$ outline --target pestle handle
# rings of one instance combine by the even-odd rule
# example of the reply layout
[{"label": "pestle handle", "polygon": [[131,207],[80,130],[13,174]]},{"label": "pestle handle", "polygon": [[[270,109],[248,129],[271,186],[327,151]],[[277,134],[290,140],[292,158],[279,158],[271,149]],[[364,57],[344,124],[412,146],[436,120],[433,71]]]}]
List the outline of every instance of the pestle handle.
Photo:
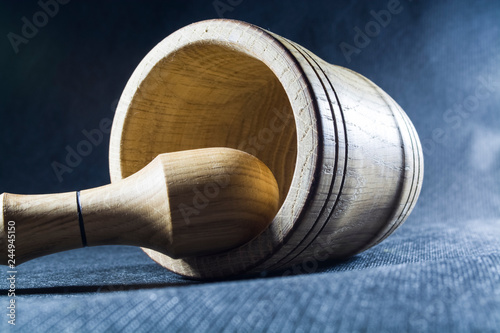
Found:
[{"label": "pestle handle", "polygon": [[0,197],[0,264],[8,264],[15,248],[15,264],[52,253],[88,246],[103,245],[129,245],[145,247],[177,258],[217,253],[242,245],[258,235],[272,220],[278,210],[279,196],[278,186],[272,172],[256,157],[238,150],[226,148],[208,148],[159,155],[148,165],[133,175],[116,183],[78,192],[40,195],[20,195],[4,193]]}]

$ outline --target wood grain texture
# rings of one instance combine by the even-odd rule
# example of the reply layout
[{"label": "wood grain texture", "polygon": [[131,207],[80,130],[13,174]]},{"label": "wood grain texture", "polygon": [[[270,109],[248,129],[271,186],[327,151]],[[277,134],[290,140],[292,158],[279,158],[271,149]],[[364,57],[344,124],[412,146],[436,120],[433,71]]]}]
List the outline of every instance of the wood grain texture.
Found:
[{"label": "wood grain texture", "polygon": [[[247,242],[264,230],[272,220],[278,209],[279,197],[277,182],[269,169],[255,157],[242,151],[226,148],[209,148],[160,155],[139,172],[117,183],[83,191],[79,194],[86,241],[89,246],[104,245],[128,245],[148,247],[171,257],[201,256],[229,250]],[[10,220],[15,221],[16,233],[15,250],[16,264],[47,254],[82,247],[82,235],[80,231],[76,191],[71,193],[40,195],[16,195],[5,193],[1,195],[2,213],[0,218],[0,259],[2,264],[7,264],[8,245],[6,228]]]},{"label": "wood grain texture", "polygon": [[4,193],[0,196],[0,246],[0,264],[6,265],[8,260],[8,246],[7,229],[9,221],[15,221],[15,264],[19,264],[37,257],[80,247],[83,245],[80,232],[76,202],[76,194],[72,193],[67,193],[40,195],[20,195]]},{"label": "wood grain texture", "polygon": [[134,173],[160,153],[190,149],[223,146],[240,149],[256,156],[268,166],[277,178],[280,194],[280,209],[270,226],[255,239],[233,250],[214,255],[175,259],[150,249],[144,249],[154,260],[174,272],[194,278],[214,278],[249,272],[279,269],[292,265],[350,256],[378,243],[395,230],[409,215],[417,200],[423,177],[423,158],[419,139],[413,126],[400,107],[384,92],[368,79],[347,69],[326,63],[299,45],[251,24],[229,20],[209,20],[187,26],[174,33],[158,44],[141,62],[131,77],[121,97],[113,124],[110,146],[110,170],[112,183]]}]

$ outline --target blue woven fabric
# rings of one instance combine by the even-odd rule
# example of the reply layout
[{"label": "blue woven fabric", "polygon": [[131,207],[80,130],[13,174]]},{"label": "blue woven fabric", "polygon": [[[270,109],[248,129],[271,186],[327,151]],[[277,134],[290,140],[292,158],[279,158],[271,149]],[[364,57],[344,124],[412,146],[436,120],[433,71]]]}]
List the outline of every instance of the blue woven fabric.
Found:
[{"label": "blue woven fabric", "polygon": [[[60,332],[156,332],[161,330],[195,332],[239,331],[243,332],[266,331],[366,331],[371,332],[392,331],[396,332],[417,331],[443,332],[494,331],[500,326],[500,250],[498,244],[500,233],[500,220],[466,221],[456,223],[453,227],[431,220],[418,223],[414,221],[406,224],[394,235],[378,246],[345,262],[325,264],[317,273],[283,277],[279,274],[236,280],[194,284],[167,272],[153,262],[140,250],[128,247],[92,248],[54,255],[19,266],[19,287],[30,288],[18,300],[18,330],[23,331]],[[8,327],[4,320],[2,328]]]},{"label": "blue woven fabric", "polygon": [[[1,332],[220,332],[311,332],[498,332],[500,328],[500,28],[500,4],[492,1],[440,1],[435,3],[399,0],[400,11],[359,51],[349,55],[342,51],[341,43],[355,45],[356,26],[363,31],[376,13],[395,5],[397,1],[297,1],[219,1],[156,2],[122,1],[115,3],[69,2],[15,53],[8,37],[0,41],[0,140],[0,192],[21,193],[56,192],[86,188],[109,182],[107,163],[108,133],[72,171],[58,178],[51,164],[65,159],[67,146],[75,148],[84,137],[83,131],[98,128],[101,119],[112,118],[115,102],[135,66],[158,41],[178,28],[192,22],[221,15],[254,23],[299,43],[327,61],[353,69],[377,83],[401,105],[416,126],[424,147],[425,177],[421,198],[407,222],[384,242],[363,253],[342,262],[327,262],[313,270],[299,266],[295,274],[273,272],[223,281],[201,282],[184,279],[158,266],[138,248],[122,246],[86,248],[43,257],[18,266],[16,285],[16,326],[7,323],[7,267],[1,268],[0,325]],[[0,3],[0,34],[21,33],[24,16],[30,20],[41,7],[36,3]],[[230,7],[216,7],[222,2]]]}]

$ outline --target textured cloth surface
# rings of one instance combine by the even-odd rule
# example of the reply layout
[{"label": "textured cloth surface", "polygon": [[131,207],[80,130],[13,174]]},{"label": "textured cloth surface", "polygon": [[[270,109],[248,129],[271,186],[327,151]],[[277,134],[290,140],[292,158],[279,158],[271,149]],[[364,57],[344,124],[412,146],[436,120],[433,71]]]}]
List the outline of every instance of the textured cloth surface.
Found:
[{"label": "textured cloth surface", "polygon": [[246,279],[193,284],[163,269],[151,261],[142,251],[129,247],[92,248],[53,255],[19,266],[19,290],[27,295],[18,296],[18,329],[42,331],[128,332],[157,331],[161,329],[202,332],[209,331],[360,331],[427,331],[440,332],[495,331],[500,325],[500,250],[498,244],[500,236],[500,220],[466,221],[455,223],[453,227],[430,220],[423,223],[407,223],[397,233],[378,246],[345,262],[324,264],[317,273],[283,277],[279,274],[263,277],[250,277]]},{"label": "textured cloth surface", "polygon": [[[275,272],[224,281],[201,282],[184,279],[159,267],[138,248],[124,246],[87,248],[46,256],[18,266],[16,285],[16,327],[7,324],[7,267],[1,269],[0,332],[62,332],[257,331],[423,332],[499,332],[500,323],[500,3],[493,1],[444,1],[423,3],[416,1],[292,1],[224,1],[171,1],[70,2],[59,7],[58,13],[15,51],[7,37],[0,44],[0,142],[0,192],[21,193],[59,192],[91,187],[109,182],[107,159],[109,134],[102,130],[103,138],[70,172],[57,176],[52,162],[64,162],[68,149],[76,149],[88,131],[98,128],[101,120],[112,119],[116,101],[133,69],[153,46],[176,29],[199,20],[222,16],[248,21],[297,42],[329,62],[350,68],[373,80],[402,106],[416,126],[424,147],[425,175],[421,198],[407,222],[384,242],[363,253],[342,262],[323,262],[317,267],[295,267],[293,271]],[[22,34],[23,16],[30,20],[42,8],[36,2],[0,3],[0,32]],[[358,29],[364,31],[380,12],[397,3],[400,9],[355,53],[346,54],[339,45],[354,45]]]}]

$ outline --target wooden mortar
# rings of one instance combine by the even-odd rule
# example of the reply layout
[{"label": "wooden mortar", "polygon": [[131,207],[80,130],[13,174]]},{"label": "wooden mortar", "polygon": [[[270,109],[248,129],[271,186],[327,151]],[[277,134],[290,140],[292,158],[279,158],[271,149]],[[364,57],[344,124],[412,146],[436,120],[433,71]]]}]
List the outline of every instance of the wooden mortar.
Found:
[{"label": "wooden mortar", "polygon": [[238,248],[214,255],[175,259],[149,249],[143,249],[152,259],[175,273],[196,278],[219,278],[242,273],[281,269],[296,264],[314,268],[318,261],[352,256],[380,242],[405,221],[416,203],[423,180],[423,159],[421,145],[413,125],[399,105],[381,89],[363,76],[345,68],[327,63],[298,44],[251,24],[231,20],[219,19],[194,23],[171,34],[146,55],[129,80],[119,102],[112,127],[109,162],[112,183],[131,175],[145,166],[159,154],[191,149],[213,147],[227,147],[240,149],[256,156],[270,168],[277,180],[280,192],[280,209],[270,226],[256,238]]}]

